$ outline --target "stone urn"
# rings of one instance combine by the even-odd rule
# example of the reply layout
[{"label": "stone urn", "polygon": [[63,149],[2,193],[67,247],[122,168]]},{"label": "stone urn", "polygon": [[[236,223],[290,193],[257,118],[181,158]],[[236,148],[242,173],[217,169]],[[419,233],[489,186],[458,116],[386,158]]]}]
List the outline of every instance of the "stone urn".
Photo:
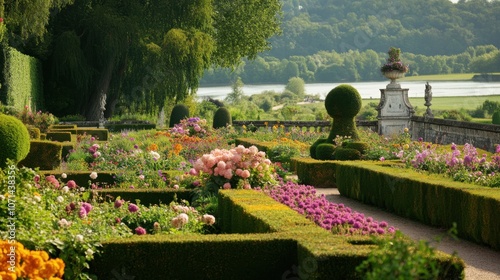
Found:
[{"label": "stone urn", "polygon": [[391,71],[383,72],[383,75],[387,78],[391,80],[390,84],[387,85],[387,88],[400,88],[399,82],[398,84],[396,81],[397,79],[402,78],[404,77],[405,73],[406,72],[396,71],[398,70],[395,70]]}]

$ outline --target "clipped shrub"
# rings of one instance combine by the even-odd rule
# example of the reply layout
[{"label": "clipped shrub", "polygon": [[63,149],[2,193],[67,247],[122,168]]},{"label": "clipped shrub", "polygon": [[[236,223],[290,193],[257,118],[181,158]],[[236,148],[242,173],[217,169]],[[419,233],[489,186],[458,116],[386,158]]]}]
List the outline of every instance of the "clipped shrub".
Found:
[{"label": "clipped shrub", "polygon": [[39,129],[33,126],[29,126],[28,124],[27,128],[30,136],[30,139],[35,140],[40,140],[40,137],[41,133]]},{"label": "clipped shrub", "polygon": [[492,124],[495,124],[500,125],[500,111],[497,111],[493,113],[492,118]]},{"label": "clipped shrub", "polygon": [[19,162],[19,166],[23,166],[31,168],[35,168],[39,167],[39,170],[51,170],[59,166],[61,162],[62,152],[62,144],[57,142],[32,140],[30,143],[30,149],[28,154],[23,160]]},{"label": "clipped shrub", "polygon": [[334,145],[330,143],[320,143],[316,148],[315,153],[316,159],[323,160],[331,160],[335,158],[333,156],[336,149],[335,145]]},{"label": "clipped shrub", "polygon": [[325,138],[320,138],[314,142],[310,147],[309,151],[312,158],[317,159],[316,156],[316,149],[318,145],[326,142],[328,140]]},{"label": "clipped shrub", "polygon": [[362,154],[364,154],[369,147],[368,143],[364,142],[356,141],[352,141],[354,142],[346,142],[345,147],[357,150]]},{"label": "clipped shrub", "polygon": [[48,128],[51,130],[58,129],[76,129],[77,127],[76,125],[72,124],[57,124],[56,125],[52,125]]},{"label": "clipped shrub", "polygon": [[325,99],[325,107],[328,113],[333,119],[333,120],[329,135],[326,140],[318,139],[318,141],[311,146],[310,153],[313,158],[321,153],[316,152],[317,144],[324,142],[333,143],[338,136],[348,138],[354,141],[359,140],[359,136],[354,118],[359,112],[362,106],[361,97],[358,91],[353,87],[346,84],[342,84],[331,90],[327,95]]},{"label": "clipped shrub", "polygon": [[333,155],[333,159],[338,160],[357,160],[361,159],[361,154],[359,150],[351,148],[339,147],[337,147]]},{"label": "clipped shrub", "polygon": [[2,114],[0,114],[0,169],[6,166],[7,159],[10,159],[17,163],[18,162],[27,156],[30,149],[30,136],[27,128],[21,121],[14,117]]},{"label": "clipped shrub", "polygon": [[213,128],[216,129],[220,128],[224,128],[229,125],[232,125],[232,120],[231,115],[228,109],[224,107],[220,107],[215,113],[214,115],[213,122]]},{"label": "clipped shrub", "polygon": [[338,136],[349,137],[354,140],[358,140],[359,138],[354,118],[357,115],[361,108],[362,103],[360,93],[353,87],[346,84],[342,84],[331,90],[327,95],[325,99],[325,107],[328,113],[333,119],[333,121],[328,140],[333,141]]},{"label": "clipped shrub", "polygon": [[183,104],[178,104],[173,107],[170,117],[169,127],[173,127],[177,124],[182,120],[189,117],[189,110],[187,106]]},{"label": "clipped shrub", "polygon": [[46,140],[61,142],[66,142],[66,141],[70,142],[71,140],[71,133],[69,132],[60,132],[50,131],[46,133]]}]

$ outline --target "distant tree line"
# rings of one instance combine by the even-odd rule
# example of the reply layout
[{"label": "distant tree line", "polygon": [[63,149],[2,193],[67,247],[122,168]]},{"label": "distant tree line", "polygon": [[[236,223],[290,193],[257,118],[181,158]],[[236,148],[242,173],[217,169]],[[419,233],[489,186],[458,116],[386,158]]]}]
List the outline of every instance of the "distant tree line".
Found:
[{"label": "distant tree line", "polygon": [[[251,84],[280,83],[285,84],[291,77],[301,77],[306,83],[321,82],[338,82],[373,81],[385,79],[378,70],[387,58],[387,53],[378,53],[373,50],[359,51],[351,51],[340,53],[333,51],[322,51],[308,56],[293,56],[281,59],[269,56],[259,56],[254,60],[250,61],[246,60],[233,70],[226,68],[211,68],[206,71],[201,81],[202,85],[215,84],[227,84],[229,81],[233,81],[240,76],[244,83]],[[450,55],[438,55],[428,56],[420,54],[415,54],[402,51],[402,61],[410,66],[408,76],[434,74],[467,73],[483,73],[500,72],[500,50],[491,44],[482,46],[469,47],[462,53]]]}]

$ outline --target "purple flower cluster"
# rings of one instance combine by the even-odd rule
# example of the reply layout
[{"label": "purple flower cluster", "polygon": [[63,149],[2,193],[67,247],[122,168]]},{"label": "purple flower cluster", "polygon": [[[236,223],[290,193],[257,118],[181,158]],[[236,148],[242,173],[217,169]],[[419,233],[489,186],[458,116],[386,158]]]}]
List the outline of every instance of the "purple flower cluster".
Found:
[{"label": "purple flower cluster", "polygon": [[354,211],[342,204],[338,204],[328,201],[324,195],[318,196],[314,187],[306,185],[302,185],[291,182],[288,182],[265,190],[265,192],[277,201],[286,205],[301,214],[312,220],[318,225],[337,234],[343,234],[347,235],[360,234],[364,235],[369,234],[381,234],[394,233],[396,229],[384,221],[378,222],[369,217],[365,217],[365,215]]},{"label": "purple flower cluster", "polygon": [[190,117],[192,118],[183,119],[180,123],[175,125],[174,127],[170,129],[170,133],[171,133],[173,137],[180,137],[185,135],[188,136],[194,136],[203,137],[207,135],[207,127],[208,129],[207,123],[205,119],[201,119],[198,117]]}]

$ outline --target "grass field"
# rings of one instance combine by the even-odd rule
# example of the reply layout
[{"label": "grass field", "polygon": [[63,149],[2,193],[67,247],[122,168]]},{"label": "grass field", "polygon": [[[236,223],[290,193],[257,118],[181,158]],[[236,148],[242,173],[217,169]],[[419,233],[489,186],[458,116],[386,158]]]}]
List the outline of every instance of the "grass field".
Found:
[{"label": "grass field", "polygon": [[[430,108],[433,110],[458,110],[462,109],[470,110],[475,109],[483,104],[487,100],[491,101],[500,102],[500,95],[490,95],[488,96],[479,96],[445,97],[433,97]],[[410,104],[414,107],[422,108],[426,108],[424,105],[425,101],[424,98],[409,98]],[[370,102],[379,103],[379,99],[363,99],[362,101],[364,106]]]},{"label": "grass field", "polygon": [[450,74],[430,75],[408,76],[399,80],[403,81],[464,81],[471,80],[476,73],[460,73],[456,74]]}]

